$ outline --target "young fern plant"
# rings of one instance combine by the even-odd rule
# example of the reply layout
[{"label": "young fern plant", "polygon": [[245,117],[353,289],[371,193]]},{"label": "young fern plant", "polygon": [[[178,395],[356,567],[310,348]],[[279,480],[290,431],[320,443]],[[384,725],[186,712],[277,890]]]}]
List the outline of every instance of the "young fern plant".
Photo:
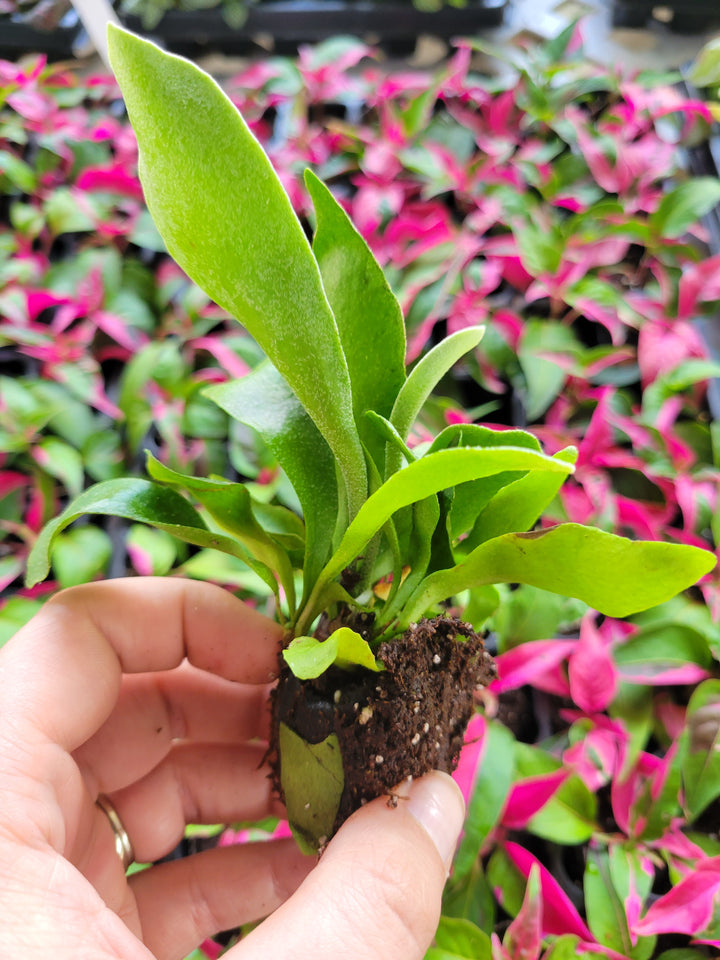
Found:
[{"label": "young fern plant", "polygon": [[287,638],[274,702],[273,759],[276,783],[296,835],[304,847],[319,848],[356,806],[391,789],[407,776],[456,766],[476,688],[492,679],[493,667],[480,638],[468,625],[444,613],[446,603],[469,591],[477,599],[499,582],[525,583],[576,598],[612,617],[623,617],[663,602],[707,573],[715,565],[713,554],[691,546],[629,540],[574,523],[533,530],[574,466],[574,447],[547,456],[531,433],[460,424],[443,429],[422,453],[407,446],[409,432],[431,391],[455,362],[481,342],[482,327],[465,328],[437,345],[408,373],[405,367],[405,331],[401,310],[369,248],[325,185],[308,170],[305,181],[315,210],[316,230],[311,246],[271,165],[235,107],[211,78],[193,65],[120,28],[110,27],[110,55],[139,144],[140,173],[148,206],[171,254],[193,280],[246,327],[268,359],[245,378],[209,387],[204,393],[230,415],[257,432],[288,476],[302,508],[302,517],[283,507],[260,504],[241,483],[181,475],[148,455],[148,479],[127,478],[102,482],[88,489],[42,531],[28,561],[29,585],[47,576],[54,537],[82,514],[112,514],[153,525],[193,545],[214,548],[241,559],[272,589]]}]

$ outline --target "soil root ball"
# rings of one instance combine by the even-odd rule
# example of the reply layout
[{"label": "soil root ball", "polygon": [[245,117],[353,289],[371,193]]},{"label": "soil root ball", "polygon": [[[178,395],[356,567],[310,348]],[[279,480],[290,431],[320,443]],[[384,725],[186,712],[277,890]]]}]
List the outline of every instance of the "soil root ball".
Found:
[{"label": "soil root ball", "polygon": [[[434,768],[450,773],[457,765],[467,725],[474,711],[474,691],[490,683],[496,676],[494,661],[484,649],[483,640],[469,625],[456,618],[438,617],[413,624],[404,635],[382,644],[376,653],[387,669],[379,673],[362,670],[352,673],[333,667],[316,680],[300,681],[284,666],[273,700],[274,732],[282,721],[307,742],[315,744],[336,733],[340,746],[346,779],[334,830],[355,810],[374,797],[387,794],[408,776],[418,777]],[[282,798],[276,745],[270,747],[274,784]]]}]

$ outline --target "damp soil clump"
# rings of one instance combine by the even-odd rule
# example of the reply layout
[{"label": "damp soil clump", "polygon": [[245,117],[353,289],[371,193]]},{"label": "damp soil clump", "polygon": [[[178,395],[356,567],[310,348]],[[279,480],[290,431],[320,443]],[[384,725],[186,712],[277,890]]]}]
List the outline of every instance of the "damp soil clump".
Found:
[{"label": "damp soil clump", "polygon": [[[474,711],[474,691],[490,683],[496,676],[494,661],[484,648],[482,637],[458,618],[438,617],[413,624],[404,635],[380,645],[375,655],[387,668],[379,673],[361,670],[351,673],[333,666],[317,679],[300,681],[285,666],[273,697],[274,731],[282,721],[310,744],[319,743],[334,733],[338,738],[346,781],[333,833],[358,807],[380,795],[391,795],[393,788],[410,776],[418,777],[435,768],[450,773],[457,767],[467,725]],[[368,615],[343,620],[342,624],[368,636],[372,623]],[[271,758],[275,787],[282,798],[277,750]],[[318,635],[329,635],[338,624],[334,622],[320,627]]]}]

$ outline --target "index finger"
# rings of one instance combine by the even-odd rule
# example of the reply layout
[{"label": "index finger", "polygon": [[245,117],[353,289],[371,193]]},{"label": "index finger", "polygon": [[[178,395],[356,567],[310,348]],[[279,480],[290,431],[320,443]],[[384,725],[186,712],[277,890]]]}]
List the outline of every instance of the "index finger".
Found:
[{"label": "index finger", "polygon": [[87,584],[59,592],[0,652],[0,671],[4,677],[0,690],[0,711],[47,736],[70,752],[89,738],[109,716],[117,699],[122,673],[164,671],[176,667],[186,658],[197,667],[238,682],[264,684],[276,678],[283,628],[219,587],[197,581],[168,578],[132,578]]}]

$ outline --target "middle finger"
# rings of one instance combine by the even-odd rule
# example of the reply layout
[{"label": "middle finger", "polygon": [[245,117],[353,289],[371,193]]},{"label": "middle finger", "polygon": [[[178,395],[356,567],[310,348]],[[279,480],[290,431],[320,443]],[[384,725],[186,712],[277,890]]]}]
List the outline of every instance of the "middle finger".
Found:
[{"label": "middle finger", "polygon": [[207,824],[257,821],[269,816],[285,816],[284,808],[272,795],[272,786],[268,769],[263,763],[266,748],[262,745],[176,744],[164,761],[141,780],[113,794],[111,799],[134,847],[137,862],[155,861],[169,853],[183,837],[188,823]]},{"label": "middle finger", "polygon": [[177,740],[219,743],[241,743],[267,736],[269,726],[268,687],[237,684],[197,669],[186,663],[172,671],[124,676],[117,705],[108,719],[90,739],[75,751],[74,758],[80,768],[92,794],[114,792],[130,785],[145,776],[166,757]]}]

